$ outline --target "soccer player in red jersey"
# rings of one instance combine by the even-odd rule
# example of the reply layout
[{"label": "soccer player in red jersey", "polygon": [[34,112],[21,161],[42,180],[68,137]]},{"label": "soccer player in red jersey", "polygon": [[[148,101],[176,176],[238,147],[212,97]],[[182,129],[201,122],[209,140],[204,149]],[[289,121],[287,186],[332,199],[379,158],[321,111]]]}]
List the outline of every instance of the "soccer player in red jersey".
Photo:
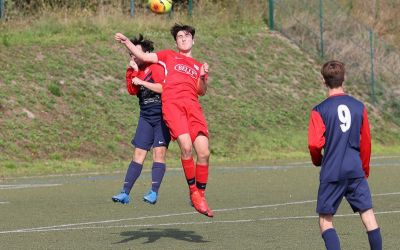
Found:
[{"label": "soccer player in red jersey", "polygon": [[337,234],[333,226],[333,218],[343,198],[347,200],[354,212],[358,212],[367,231],[370,246],[371,250],[382,250],[382,237],[372,207],[371,194],[367,180],[370,168],[371,141],[369,125],[366,108],[363,103],[345,93],[343,87],[345,75],[345,65],[338,61],[329,61],[323,65],[321,72],[328,91],[328,98],[313,108],[309,121],[308,142],[312,161],[315,166],[321,166],[317,205],[316,211],[319,215],[319,223],[322,237],[327,249],[340,249],[340,242]]},{"label": "soccer player in red jersey", "polygon": [[[129,194],[134,184],[141,173],[144,161],[149,150],[153,148],[152,186],[148,193],[144,195],[143,201],[153,204],[157,203],[158,193],[166,168],[165,161],[166,151],[170,141],[170,137],[168,129],[162,117],[162,109],[161,100],[162,84],[165,78],[165,70],[160,64],[147,64],[130,53],[131,58],[126,74],[126,86],[129,94],[138,96],[140,108],[140,115],[135,135],[131,143],[135,148],[133,154],[133,158],[129,165],[121,193],[112,197],[113,201],[125,204],[130,202]],[[138,38],[132,39],[131,42],[136,48],[146,53],[153,51],[154,49],[152,41],[144,39],[141,34]]]},{"label": "soccer player in red jersey", "polygon": [[[201,63],[192,58],[192,48],[194,44],[195,29],[187,25],[175,24],[171,29],[171,33],[176,43],[178,51],[166,50],[160,51],[156,53],[144,53],[133,45],[126,36],[120,33],[115,34],[115,39],[119,42],[123,43],[134,55],[144,61],[151,63],[162,63],[166,69],[167,73],[162,95],[162,103],[163,117],[169,128],[172,139],[177,140],[181,150],[181,160],[187,182],[189,186],[191,202],[197,211],[210,217],[213,217],[213,213],[206,202],[204,193],[208,179],[209,159],[210,154],[209,145],[209,135],[206,121],[199,101],[197,96],[206,94],[209,65],[206,63]],[[192,150],[193,146],[197,156],[197,161],[195,165],[192,155]]]}]

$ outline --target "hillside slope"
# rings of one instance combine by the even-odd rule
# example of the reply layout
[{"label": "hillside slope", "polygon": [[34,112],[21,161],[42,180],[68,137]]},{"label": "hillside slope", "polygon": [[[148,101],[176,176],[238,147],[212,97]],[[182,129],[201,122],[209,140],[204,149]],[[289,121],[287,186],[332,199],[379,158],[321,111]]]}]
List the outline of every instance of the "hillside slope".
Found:
[{"label": "hillside slope", "polygon": [[[52,160],[56,161],[93,161],[97,163],[110,163],[129,159],[131,152],[130,139],[134,132],[139,110],[137,98],[127,95],[124,84],[124,74],[128,58],[126,51],[113,41],[113,32],[120,31],[132,36],[140,32],[156,42],[156,50],[175,47],[168,31],[169,23],[153,29],[153,24],[121,29],[118,25],[105,30],[98,24],[88,21],[65,27],[62,23],[42,24],[29,30],[22,28],[18,30],[4,29],[0,37],[0,93],[0,166],[13,168],[20,163]],[[307,130],[309,110],[326,96],[320,81],[319,64],[278,34],[270,33],[261,22],[244,26],[235,24],[214,29],[204,24],[197,29],[194,56],[201,61],[207,61],[210,65],[210,83],[208,93],[201,100],[209,126],[211,137],[212,161],[217,162],[258,161],[283,158],[307,158]],[[400,138],[399,127],[388,122],[369,104],[376,153],[395,152],[399,147]],[[178,151],[174,142],[168,159],[177,159]]]}]

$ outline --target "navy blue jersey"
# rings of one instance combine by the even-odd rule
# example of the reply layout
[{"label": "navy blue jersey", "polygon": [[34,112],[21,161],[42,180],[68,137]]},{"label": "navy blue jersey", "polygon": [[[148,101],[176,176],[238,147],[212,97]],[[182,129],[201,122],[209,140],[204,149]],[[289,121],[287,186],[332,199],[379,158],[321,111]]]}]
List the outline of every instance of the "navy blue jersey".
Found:
[{"label": "navy blue jersey", "polygon": [[[155,92],[143,86],[136,86],[132,84],[132,80],[135,76],[144,81],[152,83],[158,83],[163,84],[165,77],[165,70],[161,65],[157,64],[152,64],[143,70],[134,73],[132,69],[128,69],[126,77],[127,79],[127,84],[129,93],[133,95],[137,95],[139,100],[140,110],[140,116],[152,122],[162,119],[161,94]],[[129,91],[131,87],[132,91]]]},{"label": "navy blue jersey", "polygon": [[343,94],[335,95],[329,97],[314,108],[311,113],[309,128],[309,148],[313,163],[317,166],[321,165],[320,182],[329,182],[362,177],[368,177],[369,173],[369,168],[371,141],[368,120],[366,110],[363,103],[350,96]]}]

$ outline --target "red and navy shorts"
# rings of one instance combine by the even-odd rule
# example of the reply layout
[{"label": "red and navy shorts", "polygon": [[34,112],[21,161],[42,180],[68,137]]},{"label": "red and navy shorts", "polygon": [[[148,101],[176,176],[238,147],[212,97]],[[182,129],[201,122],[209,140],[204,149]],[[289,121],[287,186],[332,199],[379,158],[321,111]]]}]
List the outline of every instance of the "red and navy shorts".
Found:
[{"label": "red and navy shorts", "polygon": [[176,140],[178,136],[188,133],[190,136],[193,143],[199,134],[203,134],[207,137],[209,137],[208,127],[200,104],[198,101],[181,99],[182,100],[169,100],[163,101],[162,105],[163,117],[170,131],[171,136],[172,140]]}]

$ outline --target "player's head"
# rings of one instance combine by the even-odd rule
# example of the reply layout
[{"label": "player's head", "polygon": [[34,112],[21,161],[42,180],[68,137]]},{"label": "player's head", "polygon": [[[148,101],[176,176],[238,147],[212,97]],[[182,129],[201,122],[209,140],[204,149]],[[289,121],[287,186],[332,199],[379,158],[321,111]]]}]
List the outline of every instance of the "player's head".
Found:
[{"label": "player's head", "polygon": [[172,36],[173,36],[177,46],[178,50],[184,52],[189,52],[194,44],[195,28],[191,26],[187,25],[179,24],[176,23],[171,29],[170,31]]},{"label": "player's head", "polygon": [[[141,34],[140,33],[138,37],[131,38],[130,40],[133,44],[144,52],[148,53],[153,51],[154,50],[154,46],[152,41],[150,40],[144,39],[143,35]],[[133,60],[137,63],[139,67],[144,64],[143,63],[143,62],[137,58],[131,53],[130,52],[131,60]]]},{"label": "player's head", "polygon": [[343,84],[345,76],[345,65],[341,62],[334,60],[332,60],[327,62],[322,66],[321,73],[323,77],[324,81],[328,88],[332,89],[335,88],[341,87]]}]

